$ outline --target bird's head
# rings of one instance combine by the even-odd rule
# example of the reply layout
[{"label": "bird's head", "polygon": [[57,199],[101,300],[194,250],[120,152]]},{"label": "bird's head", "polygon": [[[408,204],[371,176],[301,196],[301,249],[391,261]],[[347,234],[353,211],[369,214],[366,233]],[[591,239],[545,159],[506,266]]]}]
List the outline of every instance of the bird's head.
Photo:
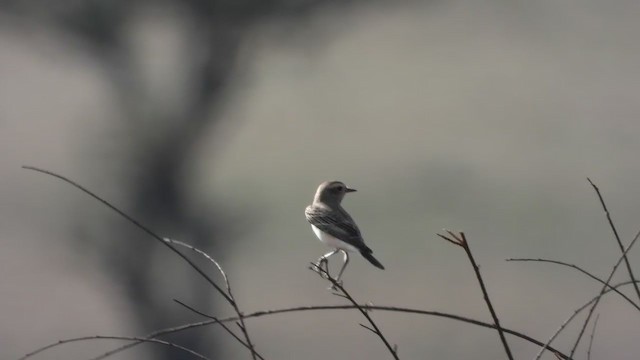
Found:
[{"label": "bird's head", "polygon": [[354,192],[357,190],[347,187],[342,181],[326,181],[319,186],[315,195],[314,201],[320,201],[329,205],[336,204],[334,205],[340,204],[346,193]]}]

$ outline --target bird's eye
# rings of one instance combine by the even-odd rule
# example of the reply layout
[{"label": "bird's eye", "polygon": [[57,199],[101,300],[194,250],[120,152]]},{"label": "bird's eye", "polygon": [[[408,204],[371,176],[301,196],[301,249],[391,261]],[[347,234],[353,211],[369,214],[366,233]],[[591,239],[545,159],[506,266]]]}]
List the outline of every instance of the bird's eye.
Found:
[{"label": "bird's eye", "polygon": [[338,186],[334,189],[336,189],[336,191],[341,192],[344,190],[343,186]]}]

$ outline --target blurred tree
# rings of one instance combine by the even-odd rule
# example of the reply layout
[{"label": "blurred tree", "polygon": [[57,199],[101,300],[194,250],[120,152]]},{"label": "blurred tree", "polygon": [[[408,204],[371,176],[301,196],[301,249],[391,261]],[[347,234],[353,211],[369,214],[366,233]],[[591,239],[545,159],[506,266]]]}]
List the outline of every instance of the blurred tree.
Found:
[{"label": "blurred tree", "polygon": [[[123,176],[120,190],[129,203],[128,210],[135,217],[161,234],[177,234],[200,247],[213,248],[222,232],[219,220],[192,216],[186,213],[185,169],[194,146],[207,128],[216,121],[215,110],[236,63],[237,53],[244,36],[256,23],[275,18],[282,18],[290,21],[303,20],[323,5],[345,6],[349,1],[311,0],[168,0],[158,2],[138,0],[69,0],[49,1],[27,0],[5,0],[0,3],[0,14],[24,23],[25,27],[36,26],[75,39],[104,71],[105,77],[111,84],[128,137],[120,164]],[[184,102],[169,110],[162,99],[153,99],[154,92],[146,91],[128,40],[128,26],[139,18],[139,12],[156,6],[179,10],[198,33],[190,39],[188,51],[194,55],[181,65],[188,81],[182,89]],[[99,240],[94,243],[107,270],[113,273],[126,289],[140,329],[150,330],[176,323],[165,309],[169,301],[158,296],[161,290],[154,267],[163,266],[162,257],[156,252],[160,247],[154,242],[141,240],[138,230],[122,230],[123,226],[109,226],[109,234],[89,234]],[[184,297],[205,310],[217,298],[201,281],[179,285],[185,287]],[[202,334],[177,335],[172,340],[184,346],[210,354],[212,341]],[[153,358],[178,359],[186,355],[169,349],[155,348],[158,354]]]}]

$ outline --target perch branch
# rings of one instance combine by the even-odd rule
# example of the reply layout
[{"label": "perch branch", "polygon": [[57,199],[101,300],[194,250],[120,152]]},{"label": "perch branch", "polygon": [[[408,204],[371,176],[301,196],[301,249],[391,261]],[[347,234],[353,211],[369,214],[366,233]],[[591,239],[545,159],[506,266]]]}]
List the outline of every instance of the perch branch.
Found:
[{"label": "perch branch", "polygon": [[371,327],[360,324],[362,326],[371,331],[378,336],[387,348],[395,360],[399,360],[396,349],[396,347],[391,345],[381,331],[375,322],[364,308],[356,302],[354,298],[350,294],[342,285],[342,284],[332,277],[330,275],[327,271],[321,268],[322,267],[312,263],[310,269],[320,274],[324,278],[328,279],[332,283],[333,287],[340,292],[335,294],[348,299],[353,305],[353,306],[359,310],[369,323]]}]

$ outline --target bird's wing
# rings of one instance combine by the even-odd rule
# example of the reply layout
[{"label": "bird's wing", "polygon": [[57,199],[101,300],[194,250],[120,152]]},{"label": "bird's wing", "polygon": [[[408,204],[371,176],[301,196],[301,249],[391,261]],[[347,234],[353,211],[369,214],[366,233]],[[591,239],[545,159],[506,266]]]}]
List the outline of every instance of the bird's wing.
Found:
[{"label": "bird's wing", "polygon": [[370,251],[368,247],[364,244],[360,231],[355,223],[347,213],[342,214],[335,210],[320,206],[315,206],[311,205],[306,208],[305,215],[309,223],[313,225],[322,231],[355,247],[362,251]]}]

